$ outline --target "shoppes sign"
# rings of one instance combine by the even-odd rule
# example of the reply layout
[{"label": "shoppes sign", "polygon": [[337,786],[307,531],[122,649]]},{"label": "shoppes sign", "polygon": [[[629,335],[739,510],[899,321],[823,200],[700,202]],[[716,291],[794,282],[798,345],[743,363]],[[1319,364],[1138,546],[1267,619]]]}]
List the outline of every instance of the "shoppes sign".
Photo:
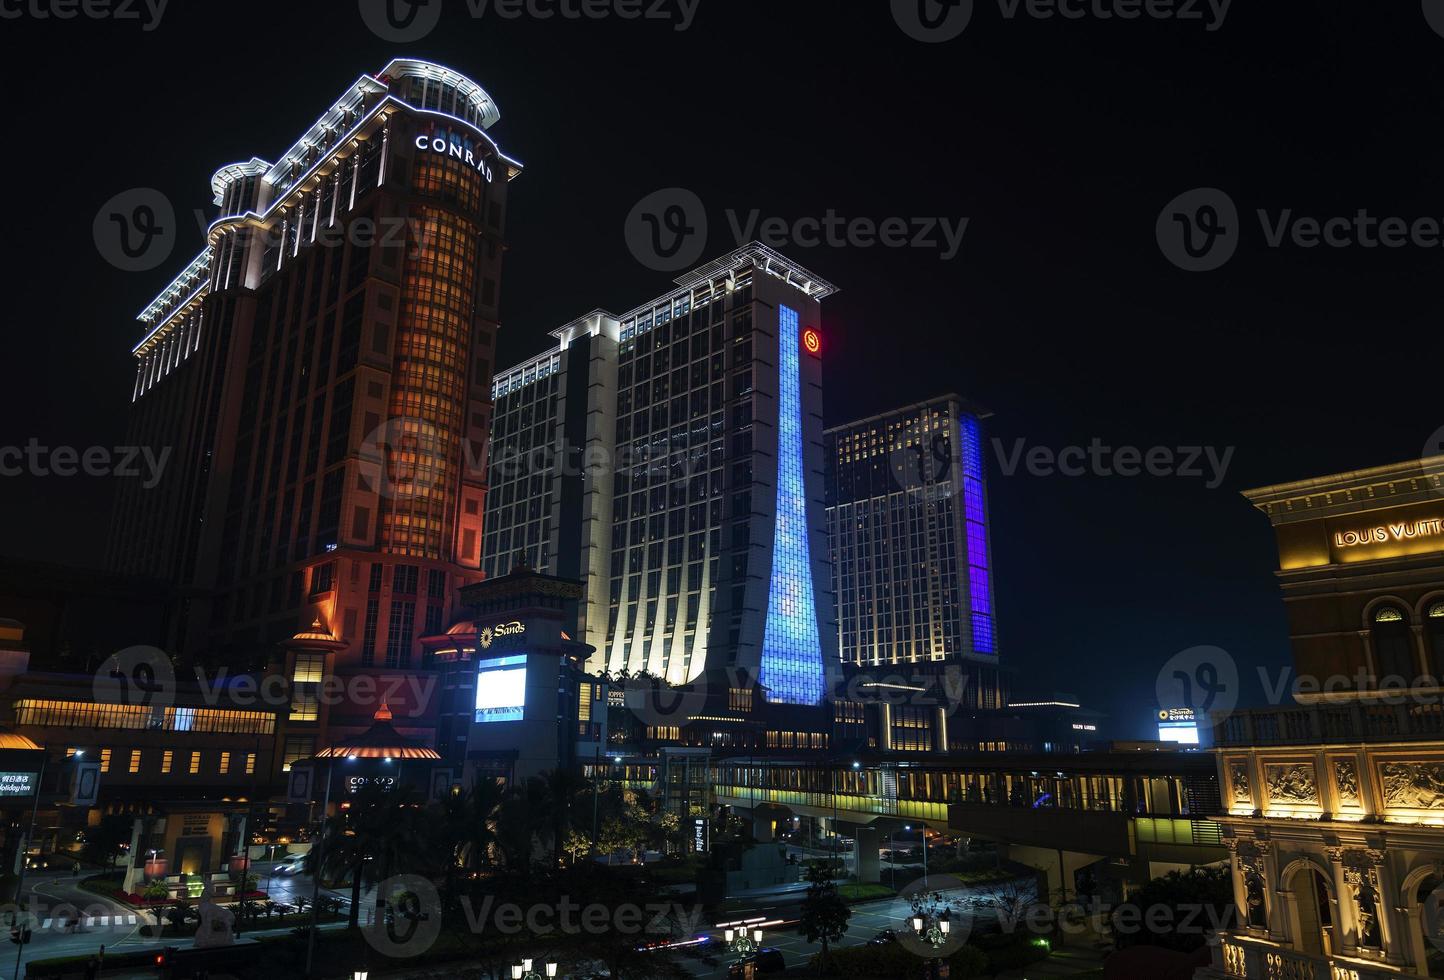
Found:
[{"label": "shoppes sign", "polygon": [[457,160],[480,173],[487,182],[492,182],[493,172],[484,153],[473,140],[464,135],[442,127],[436,127],[431,132],[418,134],[414,142],[416,149],[446,156]]}]

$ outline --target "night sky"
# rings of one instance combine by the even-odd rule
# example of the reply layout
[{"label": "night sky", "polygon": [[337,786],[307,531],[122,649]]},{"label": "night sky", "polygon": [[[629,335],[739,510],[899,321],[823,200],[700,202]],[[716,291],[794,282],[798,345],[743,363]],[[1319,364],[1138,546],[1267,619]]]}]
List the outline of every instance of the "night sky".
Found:
[{"label": "night sky", "polygon": [[[627,249],[623,223],[638,200],[664,187],[687,187],[703,201],[710,229],[705,259],[734,247],[729,215],[970,220],[957,256],[944,261],[936,248],[778,246],[842,290],[824,304],[827,421],[834,424],[952,389],[992,409],[989,431],[1010,455],[1016,446],[1234,447],[1221,486],[1200,477],[1011,475],[988,453],[1001,650],[1028,693],[1070,692],[1112,714],[1119,734],[1146,734],[1161,662],[1196,643],[1223,646],[1246,668],[1288,662],[1269,523],[1238,495],[1244,488],[1414,457],[1440,437],[1440,248],[1268,247],[1256,213],[1444,219],[1439,187],[1443,41],[1414,0],[1386,4],[1234,3],[1217,31],[1203,20],[1005,17],[1012,0],[979,0],[967,31],[947,43],[920,43],[902,31],[885,0],[702,0],[687,31],[673,2],[667,20],[508,20],[446,0],[440,26],[413,44],[388,43],[366,28],[355,2],[273,3],[173,0],[153,31],[133,21],[6,19],[11,89],[4,266],[8,320],[0,444],[107,446],[123,443],[138,312],[202,245],[193,209],[211,210],[208,176],[220,165],[257,155],[273,161],[356,77],[404,54],[440,61],[481,82],[503,112],[491,133],[527,170],[511,185],[500,363],[509,364],[544,348],[547,331],[597,306],[621,312],[669,287],[671,274],[648,269]],[[5,554],[100,565],[113,480],[24,476],[0,479]],[[149,272],[121,272],[102,259],[91,236],[98,208],[134,186],[160,189],[178,212],[179,240],[168,262]],[[1164,204],[1196,186],[1226,190],[1240,211],[1238,253],[1218,271],[1188,274],[1165,260],[1154,234]]]}]

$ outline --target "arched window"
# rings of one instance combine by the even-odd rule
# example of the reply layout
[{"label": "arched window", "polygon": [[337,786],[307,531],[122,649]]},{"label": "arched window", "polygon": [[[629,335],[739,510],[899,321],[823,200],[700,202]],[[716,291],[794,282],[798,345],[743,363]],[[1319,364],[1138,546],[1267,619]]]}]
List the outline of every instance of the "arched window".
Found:
[{"label": "arched window", "polygon": [[1399,606],[1383,605],[1374,611],[1371,634],[1376,669],[1375,686],[1382,687],[1386,683],[1397,688],[1401,681],[1407,686],[1412,686],[1417,679],[1418,671],[1414,656],[1412,635],[1407,615]]},{"label": "arched window", "polygon": [[1426,630],[1429,655],[1428,660],[1428,672],[1436,681],[1444,682],[1444,601],[1434,603],[1428,608],[1426,616]]}]

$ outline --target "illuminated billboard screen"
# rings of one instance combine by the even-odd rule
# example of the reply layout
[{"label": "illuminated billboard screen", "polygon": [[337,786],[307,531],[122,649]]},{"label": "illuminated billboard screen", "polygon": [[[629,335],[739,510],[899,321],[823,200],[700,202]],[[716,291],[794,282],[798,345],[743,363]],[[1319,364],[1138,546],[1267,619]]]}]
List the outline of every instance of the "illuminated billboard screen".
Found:
[{"label": "illuminated billboard screen", "polygon": [[1158,711],[1158,729],[1160,741],[1191,745],[1199,745],[1198,726],[1194,710],[1190,708],[1171,708]]},{"label": "illuminated billboard screen", "polygon": [[475,711],[474,719],[476,723],[519,721],[523,719],[525,702],[526,655],[515,655],[481,660],[477,664]]}]

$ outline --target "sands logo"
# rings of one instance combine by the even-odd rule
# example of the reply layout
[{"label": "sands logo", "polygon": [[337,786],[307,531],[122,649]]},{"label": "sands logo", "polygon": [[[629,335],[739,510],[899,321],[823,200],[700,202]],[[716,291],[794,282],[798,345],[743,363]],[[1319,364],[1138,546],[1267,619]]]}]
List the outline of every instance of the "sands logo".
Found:
[{"label": "sands logo", "polygon": [[512,622],[495,626],[487,626],[482,629],[479,635],[479,640],[483,649],[489,649],[497,639],[523,634],[527,631],[525,625],[519,621]]}]

